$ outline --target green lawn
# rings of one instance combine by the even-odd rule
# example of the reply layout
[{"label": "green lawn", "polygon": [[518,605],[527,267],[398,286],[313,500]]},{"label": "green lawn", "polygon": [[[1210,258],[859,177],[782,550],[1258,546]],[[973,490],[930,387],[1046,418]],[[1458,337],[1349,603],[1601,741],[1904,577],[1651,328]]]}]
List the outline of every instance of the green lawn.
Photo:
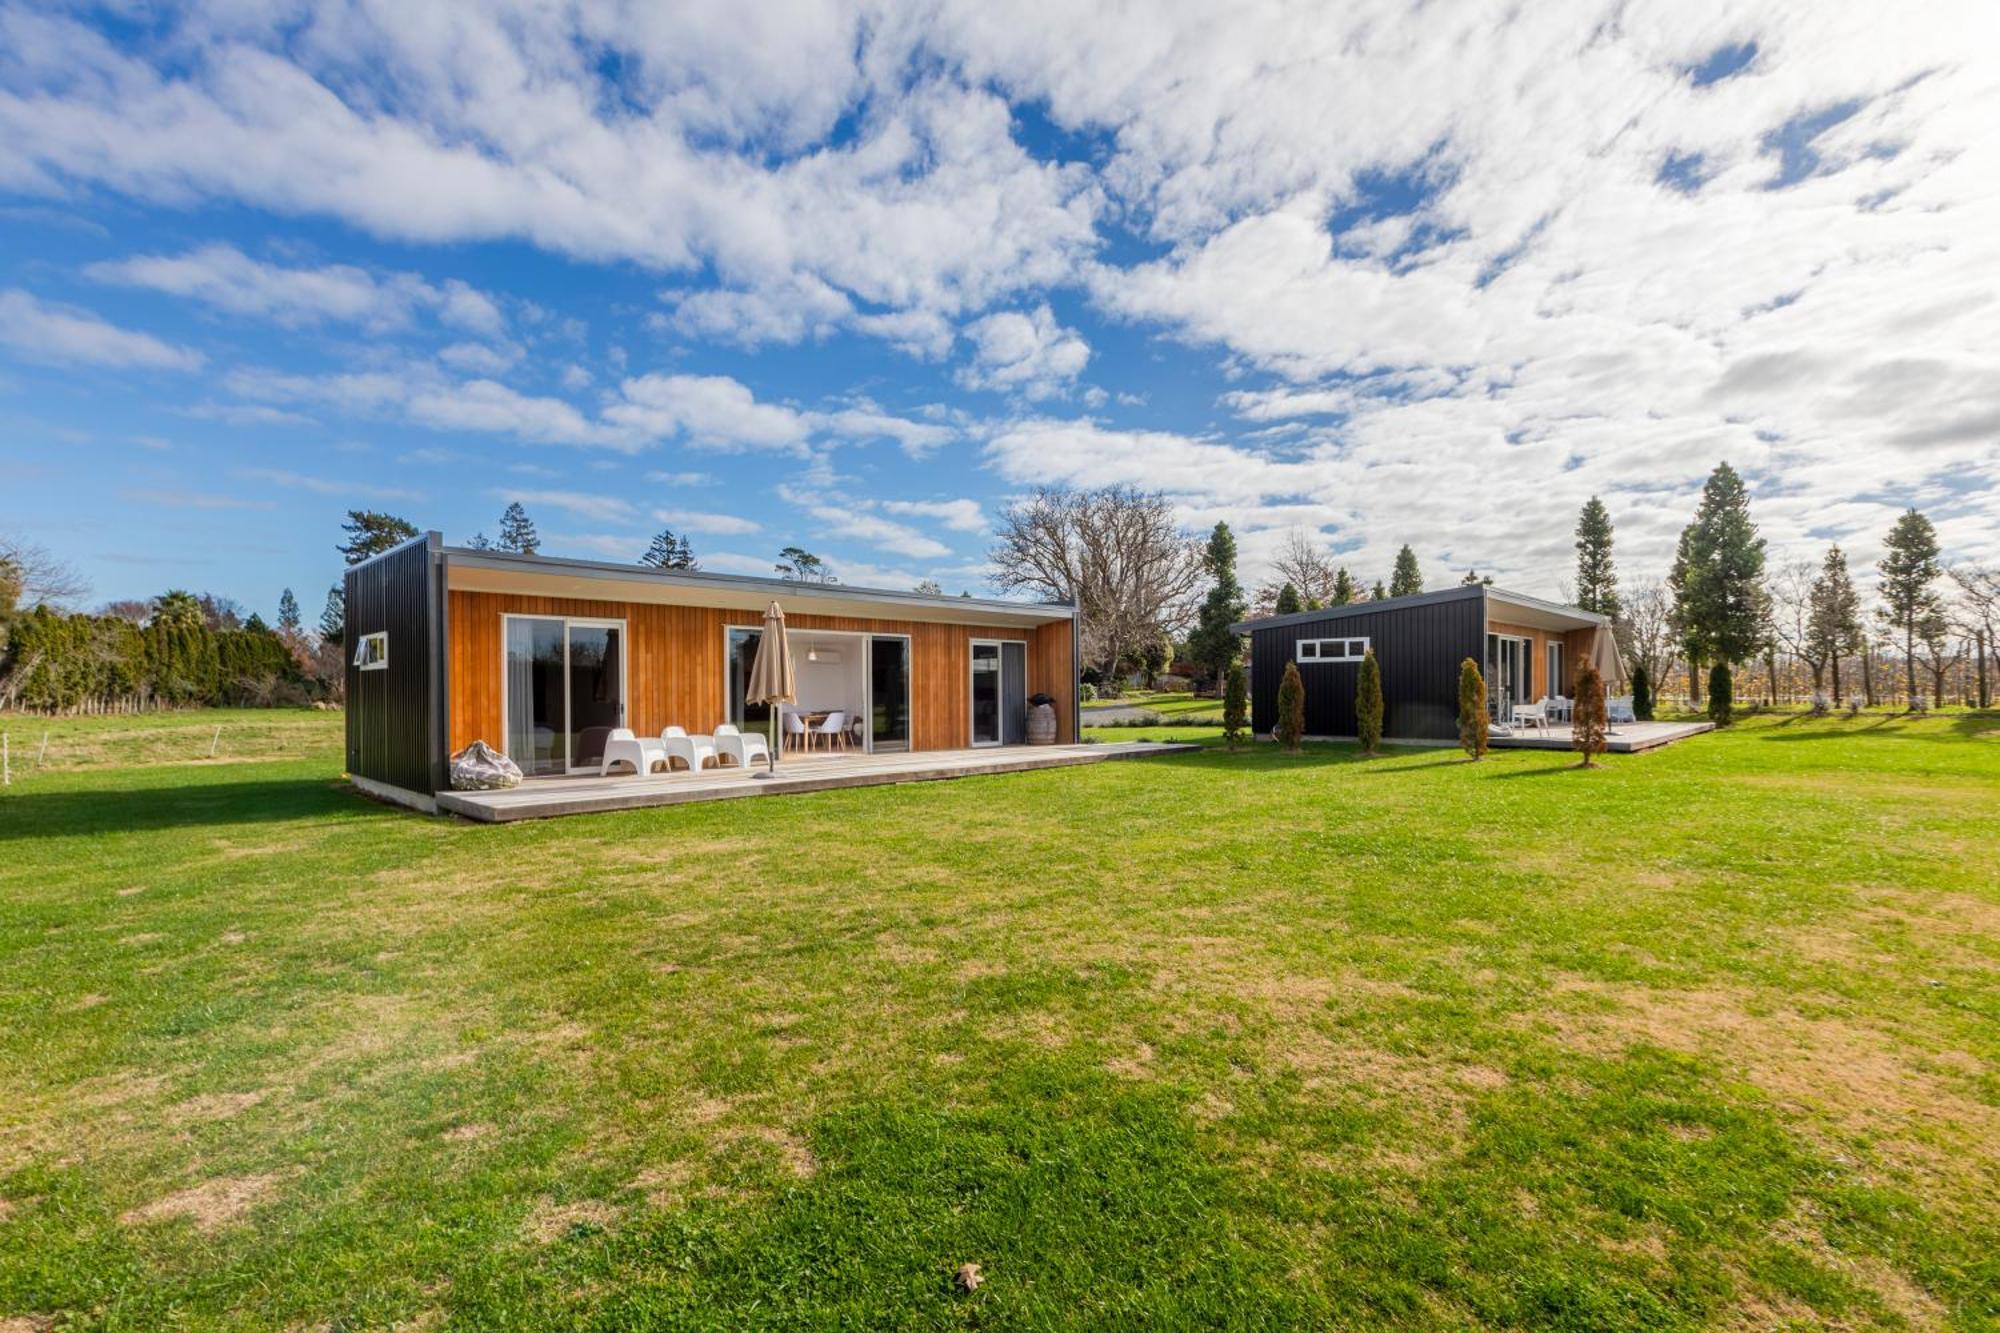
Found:
[{"label": "green lawn", "polygon": [[[833,1326],[1992,1326],[2000,1304],[2000,714],[1820,721],[1770,718],[1582,773],[1562,753],[1510,752],[1471,766],[1447,750],[1184,753],[1076,769],[490,827],[419,818],[358,800],[339,784],[338,716],[253,713],[56,724],[47,765],[22,772],[20,740],[44,724],[11,717],[17,784],[0,795],[0,1329],[67,1315],[81,1326]],[[949,1280],[968,1261],[986,1278],[970,1295]]]}]

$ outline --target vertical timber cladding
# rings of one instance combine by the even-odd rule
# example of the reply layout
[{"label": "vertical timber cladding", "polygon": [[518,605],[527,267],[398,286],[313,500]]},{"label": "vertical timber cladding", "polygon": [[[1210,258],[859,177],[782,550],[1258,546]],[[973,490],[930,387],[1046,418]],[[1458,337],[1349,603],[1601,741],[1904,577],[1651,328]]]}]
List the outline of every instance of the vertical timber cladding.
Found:
[{"label": "vertical timber cladding", "polygon": [[[1286,663],[1293,659],[1300,639],[1367,637],[1371,642],[1381,673],[1385,707],[1384,736],[1393,739],[1453,739],[1457,733],[1457,679],[1462,659],[1482,660],[1485,626],[1484,595],[1470,595],[1374,612],[1360,611],[1258,629],[1252,632],[1252,723],[1255,733],[1268,736],[1277,723],[1277,695]],[[1357,731],[1355,703],[1359,667],[1357,663],[1301,663],[1299,670],[1305,689],[1305,729],[1308,736],[1352,737]]]},{"label": "vertical timber cladding", "polygon": [[[1489,633],[1523,638],[1529,641],[1528,659],[1530,683],[1525,693],[1530,701],[1551,694],[1574,695],[1574,680],[1577,667],[1591,651],[1596,631],[1592,628],[1564,631],[1516,625],[1497,618],[1489,621]],[[1551,641],[1563,643],[1563,680],[1551,682],[1548,671],[1548,645]],[[1606,689],[1611,689],[1615,682],[1606,681]]]},{"label": "vertical timber cladding", "polygon": [[[639,733],[656,735],[667,725],[680,725],[692,732],[710,732],[725,716],[724,634],[727,626],[761,627],[762,611],[725,609],[453,589],[448,595],[450,633],[446,660],[450,685],[450,748],[454,751],[479,738],[502,750],[502,614],[605,618],[625,621],[629,638],[627,724]],[[1045,692],[1058,699],[1059,742],[1074,742],[1076,681],[1069,619],[1039,626],[1002,628],[921,621],[817,615],[786,610],[789,629],[905,634],[911,639],[910,675],[912,747],[919,750],[954,749],[970,745],[970,641],[974,639],[1024,640],[1028,645],[1029,693]]]},{"label": "vertical timber cladding", "polygon": [[[445,704],[440,664],[445,612],[442,599],[443,564],[439,535],[432,532],[346,571],[344,586],[347,772],[410,791],[429,794],[445,786]],[[387,635],[387,662],[384,668],[365,670],[355,665],[356,649],[364,636]]]}]

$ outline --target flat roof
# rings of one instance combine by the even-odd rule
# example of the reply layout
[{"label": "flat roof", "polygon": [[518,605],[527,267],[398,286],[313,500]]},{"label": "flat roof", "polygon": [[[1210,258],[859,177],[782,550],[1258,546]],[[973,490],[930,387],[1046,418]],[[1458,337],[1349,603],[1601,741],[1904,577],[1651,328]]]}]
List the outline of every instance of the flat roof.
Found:
[{"label": "flat roof", "polygon": [[1231,625],[1232,632],[1241,634],[1292,625],[1387,612],[1482,597],[1508,611],[1526,613],[1532,617],[1574,621],[1577,628],[1610,623],[1606,617],[1576,607],[1483,585],[1463,585],[1447,589],[1384,599],[1360,601],[1341,606],[1247,620]]},{"label": "flat roof", "polygon": [[653,567],[449,546],[443,548],[449,589],[501,592],[761,611],[776,598],[790,610],[826,615],[992,625],[1040,624],[1077,618],[1074,606],[990,598],[938,596],[908,591],[762,577],[660,569]]}]

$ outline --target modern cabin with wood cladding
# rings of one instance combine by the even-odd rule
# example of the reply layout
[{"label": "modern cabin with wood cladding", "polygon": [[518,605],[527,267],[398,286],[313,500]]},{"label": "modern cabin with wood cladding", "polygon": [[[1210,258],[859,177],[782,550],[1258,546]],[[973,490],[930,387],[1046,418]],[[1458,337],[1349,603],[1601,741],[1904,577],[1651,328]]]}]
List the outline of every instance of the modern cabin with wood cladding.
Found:
[{"label": "modern cabin with wood cladding", "polygon": [[1079,657],[1074,607],[689,572],[449,547],[433,532],[347,570],[347,768],[359,787],[390,798],[429,797],[447,789],[449,756],[478,739],[511,757],[529,779],[601,774],[607,740],[616,728],[655,738],[670,726],[701,736],[728,722],[746,731],[765,732],[770,714],[743,697],[767,607],[775,599],[784,611],[800,710],[847,714],[837,753],[860,756],[994,749],[1026,744],[1030,698],[1052,699],[1059,746],[1079,740]]},{"label": "modern cabin with wood cladding", "polygon": [[1356,731],[1355,702],[1360,661],[1372,649],[1380,669],[1385,708],[1384,735],[1392,739],[1449,741],[1457,735],[1457,689],[1461,664],[1468,658],[1481,664],[1494,720],[1507,720],[1513,705],[1573,694],[1576,671],[1584,660],[1595,661],[1608,684],[1622,675],[1608,620],[1583,609],[1484,586],[1461,586],[1445,590],[1247,621],[1232,628],[1251,637],[1250,675],[1253,731],[1268,735],[1277,723],[1277,694],[1287,662],[1297,662],[1305,691],[1306,734],[1316,738],[1352,737]]}]

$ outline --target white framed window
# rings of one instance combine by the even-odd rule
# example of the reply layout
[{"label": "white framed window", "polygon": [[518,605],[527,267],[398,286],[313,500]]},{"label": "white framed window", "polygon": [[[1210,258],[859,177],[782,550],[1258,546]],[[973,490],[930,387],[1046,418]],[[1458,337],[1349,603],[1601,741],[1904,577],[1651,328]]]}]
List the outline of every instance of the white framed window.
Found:
[{"label": "white framed window", "polygon": [[1364,637],[1299,640],[1296,645],[1295,658],[1300,663],[1360,662],[1368,651],[1370,640]]},{"label": "white framed window", "polygon": [[378,632],[362,636],[358,641],[353,662],[362,671],[387,669],[388,664],[388,632]]}]

